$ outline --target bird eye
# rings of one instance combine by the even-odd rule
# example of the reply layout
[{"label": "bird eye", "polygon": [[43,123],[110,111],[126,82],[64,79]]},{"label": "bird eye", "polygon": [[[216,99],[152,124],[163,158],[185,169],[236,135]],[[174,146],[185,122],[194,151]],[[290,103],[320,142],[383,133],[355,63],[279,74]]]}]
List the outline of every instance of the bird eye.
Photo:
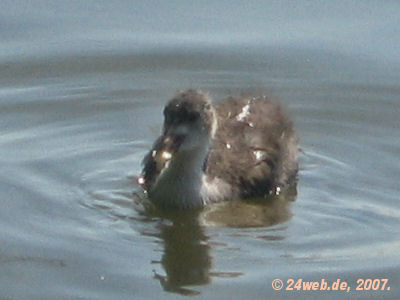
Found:
[{"label": "bird eye", "polygon": [[197,113],[189,113],[187,117],[187,119],[189,122],[193,122],[197,120],[199,118],[199,114]]}]

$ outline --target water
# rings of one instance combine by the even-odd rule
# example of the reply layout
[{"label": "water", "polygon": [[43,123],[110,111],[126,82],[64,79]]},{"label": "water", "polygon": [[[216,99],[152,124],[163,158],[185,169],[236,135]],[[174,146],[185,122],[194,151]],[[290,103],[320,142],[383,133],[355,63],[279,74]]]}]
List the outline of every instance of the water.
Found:
[{"label": "water", "polygon": [[[193,296],[206,299],[324,298],[333,300],[339,297],[399,299],[400,204],[398,200],[399,162],[400,66],[398,24],[400,5],[396,2],[345,2],[297,3],[252,1],[245,5],[234,2],[176,2],[173,7],[165,2],[151,1],[132,3],[97,1],[42,2],[2,1],[0,13],[0,249],[0,299],[142,299]],[[176,90],[190,87],[206,89],[216,99],[248,90],[269,91],[287,107],[294,119],[303,151],[297,186],[266,204],[240,203],[215,205],[200,212],[177,213],[147,212],[142,208],[134,178],[141,170],[140,161],[159,133],[163,104]],[[274,278],[294,279],[335,281],[339,278],[350,283],[351,291],[274,291],[271,285]],[[388,278],[389,291],[355,291],[358,278]]]}]

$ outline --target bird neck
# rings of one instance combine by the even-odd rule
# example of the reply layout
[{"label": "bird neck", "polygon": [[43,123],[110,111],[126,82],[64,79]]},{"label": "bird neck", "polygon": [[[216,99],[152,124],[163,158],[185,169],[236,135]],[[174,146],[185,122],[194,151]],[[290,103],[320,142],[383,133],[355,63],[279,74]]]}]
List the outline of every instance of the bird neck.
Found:
[{"label": "bird neck", "polygon": [[208,140],[200,146],[190,149],[179,151],[169,163],[169,165],[163,172],[150,193],[151,198],[161,206],[169,206],[181,208],[195,208],[203,206],[203,200],[200,192],[202,188],[204,178],[203,165],[209,149],[210,141]]}]

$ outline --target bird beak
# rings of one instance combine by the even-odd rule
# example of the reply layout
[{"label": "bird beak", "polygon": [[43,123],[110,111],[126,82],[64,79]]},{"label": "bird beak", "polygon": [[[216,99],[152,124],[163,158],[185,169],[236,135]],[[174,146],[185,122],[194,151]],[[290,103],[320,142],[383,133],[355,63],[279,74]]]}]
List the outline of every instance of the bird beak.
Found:
[{"label": "bird beak", "polygon": [[171,133],[168,131],[157,139],[152,148],[149,152],[144,159],[144,167],[143,171],[141,175],[137,177],[137,184],[145,189],[155,181],[157,177],[161,174],[164,169],[168,168],[170,162],[178,151],[184,140],[185,136],[181,134]]},{"label": "bird beak", "polygon": [[159,153],[163,159],[168,160],[172,159],[173,155],[177,153],[184,140],[186,135],[168,131],[167,132],[163,137],[162,140],[162,144],[160,148],[156,149]]}]

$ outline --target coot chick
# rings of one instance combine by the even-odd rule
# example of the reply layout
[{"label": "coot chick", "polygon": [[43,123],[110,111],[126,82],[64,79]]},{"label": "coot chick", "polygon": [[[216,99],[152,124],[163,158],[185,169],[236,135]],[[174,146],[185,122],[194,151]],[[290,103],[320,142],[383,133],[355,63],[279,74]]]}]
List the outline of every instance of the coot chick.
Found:
[{"label": "coot chick", "polygon": [[164,111],[164,123],[161,136],[156,140],[152,148],[142,161],[144,167],[138,181],[148,195],[150,201],[158,206],[181,209],[199,208],[209,203],[227,200],[261,197],[271,194],[278,194],[281,190],[294,181],[298,170],[298,140],[291,122],[280,105],[269,100],[267,96],[250,96],[230,97],[214,104],[206,93],[198,90],[179,91],[166,105]]}]

